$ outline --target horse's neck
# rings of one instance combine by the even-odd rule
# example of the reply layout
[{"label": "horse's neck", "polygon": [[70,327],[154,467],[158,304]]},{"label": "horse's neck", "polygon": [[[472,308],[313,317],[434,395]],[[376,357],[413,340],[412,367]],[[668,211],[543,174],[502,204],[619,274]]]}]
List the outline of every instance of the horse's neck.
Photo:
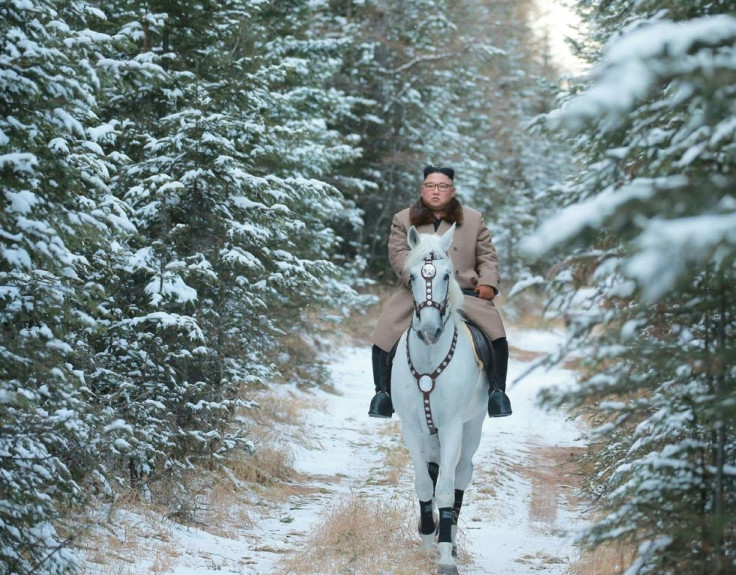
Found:
[{"label": "horse's neck", "polygon": [[437,366],[447,355],[451,347],[457,320],[454,313],[449,319],[438,340],[434,344],[428,345],[424,343],[415,330],[410,329],[408,337],[412,362],[420,373],[430,372],[434,370]]}]

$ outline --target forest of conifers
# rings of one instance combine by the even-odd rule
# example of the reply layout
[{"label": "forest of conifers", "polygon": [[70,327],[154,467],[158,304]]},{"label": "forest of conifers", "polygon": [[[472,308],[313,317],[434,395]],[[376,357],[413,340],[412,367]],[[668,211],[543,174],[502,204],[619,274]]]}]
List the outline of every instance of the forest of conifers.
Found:
[{"label": "forest of conifers", "polygon": [[[732,0],[580,0],[574,3],[584,25],[574,49],[591,67],[577,78],[564,74],[533,27],[538,7],[530,0],[0,0],[0,186],[0,574],[75,573],[73,530],[65,522],[77,509],[194,468],[211,469],[256,449],[234,417],[249,410],[248,388],[280,376],[279,342],[296,331],[311,337],[314,316],[333,323],[361,302],[366,283],[392,281],[384,254],[391,214],[415,200],[424,164],[453,165],[460,198],[484,212],[502,259],[505,291],[538,290],[569,323],[568,351],[585,358],[575,392],[550,392],[542,399],[592,421],[585,480],[601,511],[582,539],[587,544],[625,542],[637,550],[626,573],[726,574],[736,571],[735,317],[736,313],[736,20]],[[316,363],[299,370],[306,382],[321,375]]]}]

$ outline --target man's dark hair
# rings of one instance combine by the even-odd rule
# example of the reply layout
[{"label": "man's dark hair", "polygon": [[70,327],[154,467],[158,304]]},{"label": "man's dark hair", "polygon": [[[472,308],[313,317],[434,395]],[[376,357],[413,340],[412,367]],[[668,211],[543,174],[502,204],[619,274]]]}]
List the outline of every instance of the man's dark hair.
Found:
[{"label": "man's dark hair", "polygon": [[448,167],[438,167],[427,165],[424,169],[424,178],[426,179],[429,174],[436,173],[441,173],[445,175],[454,181],[455,169]]}]

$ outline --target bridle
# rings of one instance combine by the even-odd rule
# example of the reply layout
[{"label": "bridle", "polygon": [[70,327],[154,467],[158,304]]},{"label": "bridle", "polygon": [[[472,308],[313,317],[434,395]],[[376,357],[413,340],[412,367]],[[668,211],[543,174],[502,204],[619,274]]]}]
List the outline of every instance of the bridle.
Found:
[{"label": "bridle", "polygon": [[[453,358],[458,340],[458,328],[455,324],[453,337],[449,351],[438,367],[431,373],[420,374],[413,365],[409,348],[409,337],[406,341],[406,349],[408,365],[420,391],[423,395],[424,411],[426,422],[431,436],[439,433],[433,422],[430,401],[430,395],[436,384],[436,380]],[[449,297],[449,284],[444,299],[441,303],[434,300],[433,295],[433,279],[436,275],[437,271],[432,262],[437,259],[433,251],[424,258],[424,264],[421,269],[421,275],[425,282],[426,293],[424,300],[418,303],[414,299],[414,306],[417,319],[421,310],[427,307],[434,307],[440,311],[442,328],[443,330],[449,318],[449,314],[445,315],[447,310]]]},{"label": "bridle", "polygon": [[436,268],[432,262],[438,259],[432,251],[424,258],[424,264],[421,269],[421,275],[424,280],[425,286],[425,297],[419,304],[414,298],[414,306],[416,318],[419,319],[419,315],[421,310],[428,307],[433,307],[439,310],[442,319],[442,324],[443,330],[447,320],[445,314],[448,305],[449,295],[449,285],[444,299],[441,303],[433,299],[433,280],[437,272]]}]

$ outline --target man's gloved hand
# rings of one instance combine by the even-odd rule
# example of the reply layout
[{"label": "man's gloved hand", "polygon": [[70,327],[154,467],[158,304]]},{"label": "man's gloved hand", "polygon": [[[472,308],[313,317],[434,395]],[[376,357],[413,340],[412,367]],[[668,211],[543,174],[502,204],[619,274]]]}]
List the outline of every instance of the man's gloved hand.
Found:
[{"label": "man's gloved hand", "polygon": [[495,290],[492,286],[484,285],[477,285],[474,289],[480,299],[491,301],[493,300],[496,294]]}]

